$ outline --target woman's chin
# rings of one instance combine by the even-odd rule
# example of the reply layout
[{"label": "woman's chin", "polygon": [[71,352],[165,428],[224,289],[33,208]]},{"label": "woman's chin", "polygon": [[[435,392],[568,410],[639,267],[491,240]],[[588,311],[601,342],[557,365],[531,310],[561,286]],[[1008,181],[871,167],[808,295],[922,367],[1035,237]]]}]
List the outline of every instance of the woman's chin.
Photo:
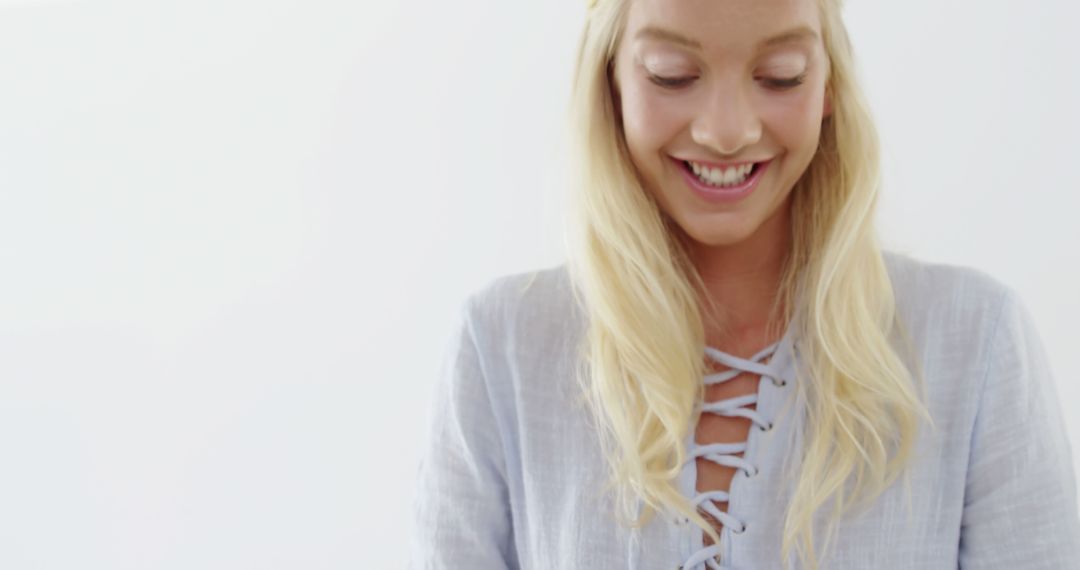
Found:
[{"label": "woman's chin", "polygon": [[706,227],[697,227],[683,228],[688,237],[698,244],[709,247],[727,247],[736,245],[745,241],[752,232],[745,229],[740,224],[727,223],[723,224],[712,224]]}]

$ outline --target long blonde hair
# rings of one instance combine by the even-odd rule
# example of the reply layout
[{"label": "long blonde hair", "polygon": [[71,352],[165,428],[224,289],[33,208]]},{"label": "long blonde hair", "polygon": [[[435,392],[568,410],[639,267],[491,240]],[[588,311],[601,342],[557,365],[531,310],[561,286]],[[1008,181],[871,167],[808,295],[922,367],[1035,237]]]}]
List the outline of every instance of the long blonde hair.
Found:
[{"label": "long blonde hair", "polygon": [[[688,455],[685,440],[699,417],[696,405],[704,396],[703,283],[684,246],[639,180],[632,165],[613,98],[610,68],[622,35],[629,0],[601,0],[589,10],[580,43],[568,112],[568,143],[573,199],[568,227],[568,265],[576,297],[586,311],[588,326],[582,341],[581,381],[610,469],[610,488],[617,489],[618,518],[631,526],[644,526],[658,510],[675,510],[691,520],[720,545],[720,536],[677,489],[676,480]],[[933,423],[920,397],[925,389],[920,370],[909,371],[889,336],[907,337],[896,317],[894,295],[873,223],[879,185],[879,142],[869,109],[856,82],[852,50],[841,16],[841,0],[818,0],[830,70],[826,88],[833,112],[823,121],[818,151],[791,193],[791,242],[773,312],[783,322],[797,323],[800,364],[809,375],[794,384],[807,419],[800,468],[784,523],[782,553],[787,565],[793,546],[808,567],[818,568],[814,536],[814,513],[831,498],[833,508],[826,545],[844,512],[878,497],[906,469],[921,417]],[[850,497],[841,492],[851,483]]]}]

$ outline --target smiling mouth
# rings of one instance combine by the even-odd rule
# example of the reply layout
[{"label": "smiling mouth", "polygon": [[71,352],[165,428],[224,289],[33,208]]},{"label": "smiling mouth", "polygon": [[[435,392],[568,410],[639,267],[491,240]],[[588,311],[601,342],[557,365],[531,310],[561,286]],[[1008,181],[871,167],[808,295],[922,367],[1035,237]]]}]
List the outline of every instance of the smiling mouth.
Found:
[{"label": "smiling mouth", "polygon": [[736,186],[744,181],[752,178],[758,171],[765,162],[754,162],[749,170],[741,179],[725,184],[721,183],[719,184],[703,178],[694,172],[693,167],[689,161],[676,159],[689,174],[699,179],[702,183],[719,188],[723,188],[727,186]]}]

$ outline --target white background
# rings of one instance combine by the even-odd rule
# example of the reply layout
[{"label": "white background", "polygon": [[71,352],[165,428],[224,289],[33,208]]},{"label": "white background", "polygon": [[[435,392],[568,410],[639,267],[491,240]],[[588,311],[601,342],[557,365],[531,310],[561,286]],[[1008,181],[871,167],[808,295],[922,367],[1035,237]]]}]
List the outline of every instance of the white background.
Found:
[{"label": "white background", "polygon": [[[554,265],[563,261],[558,136],[584,2],[507,2],[502,0],[320,1],[47,2],[0,0],[0,567],[11,569],[293,569],[398,568],[404,564],[413,481],[432,388],[455,314],[466,294],[498,275]],[[1073,446],[1080,450],[1075,322],[1080,320],[1078,243],[1080,90],[1072,35],[1080,10],[1073,1],[850,1],[847,15],[865,85],[884,139],[886,183],[880,218],[887,245],[922,258],[976,267],[1017,288],[1037,319],[1055,372]]]}]

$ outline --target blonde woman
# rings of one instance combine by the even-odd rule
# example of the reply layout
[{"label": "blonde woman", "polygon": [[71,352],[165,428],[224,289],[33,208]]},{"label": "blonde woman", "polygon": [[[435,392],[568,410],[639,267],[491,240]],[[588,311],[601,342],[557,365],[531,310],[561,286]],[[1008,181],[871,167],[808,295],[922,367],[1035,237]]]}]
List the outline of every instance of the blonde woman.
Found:
[{"label": "blonde woman", "polygon": [[963,267],[933,264],[880,248],[873,226],[879,164],[877,136],[855,78],[839,0],[596,0],[590,7],[577,62],[570,117],[576,205],[568,263],[525,274],[504,275],[469,297],[438,388],[414,506],[413,567],[429,569],[674,569],[1080,569],[1080,520],[1070,447],[1041,341],[1027,310],[1012,290],[988,275]]}]

